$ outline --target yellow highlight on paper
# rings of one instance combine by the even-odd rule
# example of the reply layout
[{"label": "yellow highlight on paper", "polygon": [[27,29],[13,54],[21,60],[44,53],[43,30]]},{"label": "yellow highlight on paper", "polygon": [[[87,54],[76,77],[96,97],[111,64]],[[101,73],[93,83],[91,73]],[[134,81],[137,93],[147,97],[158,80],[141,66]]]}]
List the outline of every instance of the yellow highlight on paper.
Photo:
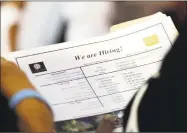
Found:
[{"label": "yellow highlight on paper", "polygon": [[143,39],[146,46],[151,46],[155,45],[159,43],[159,39],[157,35],[151,35],[153,36],[149,36]]}]

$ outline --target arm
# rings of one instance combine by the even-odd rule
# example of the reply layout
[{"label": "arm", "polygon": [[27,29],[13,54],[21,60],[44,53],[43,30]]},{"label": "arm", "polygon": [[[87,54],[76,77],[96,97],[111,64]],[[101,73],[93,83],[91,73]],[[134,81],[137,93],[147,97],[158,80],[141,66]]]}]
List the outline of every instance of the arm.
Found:
[{"label": "arm", "polygon": [[[27,98],[29,99],[25,99],[18,104],[15,109],[16,114],[19,118],[19,126],[21,130],[21,131],[32,132],[52,132],[54,128],[53,121],[53,115],[47,104],[37,99],[33,98]],[[3,58],[1,58],[1,91],[4,96],[9,100],[14,95],[18,92],[25,89],[26,88],[30,88],[34,90],[34,86],[30,83],[26,75],[13,63],[8,61]]]},{"label": "arm", "polygon": [[46,104],[36,99],[26,99],[21,102],[21,103],[17,105],[16,110],[16,112],[19,118],[21,118],[21,121],[19,121],[19,127],[22,131],[39,132],[53,132],[54,127],[53,122],[53,116],[51,112],[46,105]]}]

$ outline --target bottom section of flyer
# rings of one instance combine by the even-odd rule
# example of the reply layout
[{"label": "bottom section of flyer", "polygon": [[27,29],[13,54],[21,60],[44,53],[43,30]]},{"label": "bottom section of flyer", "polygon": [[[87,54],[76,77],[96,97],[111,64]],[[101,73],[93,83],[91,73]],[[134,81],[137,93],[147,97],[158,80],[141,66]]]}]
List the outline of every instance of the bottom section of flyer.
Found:
[{"label": "bottom section of flyer", "polygon": [[117,118],[117,122],[116,129],[122,129],[121,126],[122,128],[123,110],[119,110],[117,111],[111,112],[106,114],[102,114],[94,116],[92,116],[81,118],[70,120],[63,121],[59,121],[55,123],[56,127],[56,131],[59,132],[82,132],[95,131],[98,127],[102,120],[103,120],[104,116],[109,115],[111,115]]}]

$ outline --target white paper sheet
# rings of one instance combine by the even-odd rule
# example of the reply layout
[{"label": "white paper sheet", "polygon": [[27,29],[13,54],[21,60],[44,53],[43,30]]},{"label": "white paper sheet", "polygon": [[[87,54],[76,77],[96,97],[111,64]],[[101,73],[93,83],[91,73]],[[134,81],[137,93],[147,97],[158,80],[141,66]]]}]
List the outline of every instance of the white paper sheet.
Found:
[{"label": "white paper sheet", "polygon": [[[73,120],[74,119],[82,120],[82,118],[95,119],[99,115],[113,112],[115,114],[120,115],[129,101],[138,89],[149,77],[158,72],[159,67],[161,62],[177,36],[176,29],[171,27],[171,23],[167,18],[159,21],[150,21],[137,25],[131,27],[121,31],[112,33],[105,36],[84,41],[76,42],[68,42],[63,44],[59,44],[51,46],[43,47],[25,51],[20,51],[13,53],[7,57],[10,60],[14,61],[28,76],[37,89],[47,100],[51,106],[54,112],[55,120],[61,131],[69,131],[61,128],[66,124],[61,121]],[[147,47],[143,39],[153,35],[157,36],[158,42],[155,44]]]}]

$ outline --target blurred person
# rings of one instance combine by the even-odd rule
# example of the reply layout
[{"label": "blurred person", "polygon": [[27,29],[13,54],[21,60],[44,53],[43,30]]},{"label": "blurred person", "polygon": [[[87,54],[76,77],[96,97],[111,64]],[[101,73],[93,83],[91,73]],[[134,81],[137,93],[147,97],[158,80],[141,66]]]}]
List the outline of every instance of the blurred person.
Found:
[{"label": "blurred person", "polygon": [[19,20],[20,14],[21,16],[21,11],[24,6],[25,2],[21,1],[13,2],[7,2],[3,1],[2,3],[1,1],[1,56],[7,55],[9,52],[14,51],[15,51],[16,48],[15,44],[15,40],[16,36],[15,34],[17,31],[17,24]]},{"label": "blurred person", "polygon": [[180,33],[178,38],[164,59],[158,75],[156,75],[149,79],[147,83],[142,86],[135,95],[125,110],[124,115],[125,113],[124,120],[124,127],[126,132],[140,132],[138,131],[147,132],[151,131],[158,132],[162,131],[165,132],[186,132],[187,130],[187,71],[187,61],[185,57],[187,56],[187,14],[184,23],[183,21],[184,25],[180,28],[179,33]]},{"label": "blurred person", "polygon": [[27,2],[27,6],[26,6],[19,23],[20,28],[17,34],[17,40],[16,42],[17,46],[17,50],[33,48],[35,47],[49,45],[66,41],[71,41],[83,39],[97,36],[101,36],[107,34],[111,26],[115,24],[123,22],[142,17],[153,14],[159,11],[164,12],[174,12],[174,21],[178,23],[183,20],[185,15],[186,5],[182,2],[132,2],[122,1],[120,2]]},{"label": "blurred person", "polygon": [[15,6],[9,3],[3,2],[1,6],[1,55],[5,55],[9,53],[11,50],[10,40],[9,36],[10,26],[15,23],[18,23],[16,22],[19,14],[19,12],[17,8],[15,8]]}]

